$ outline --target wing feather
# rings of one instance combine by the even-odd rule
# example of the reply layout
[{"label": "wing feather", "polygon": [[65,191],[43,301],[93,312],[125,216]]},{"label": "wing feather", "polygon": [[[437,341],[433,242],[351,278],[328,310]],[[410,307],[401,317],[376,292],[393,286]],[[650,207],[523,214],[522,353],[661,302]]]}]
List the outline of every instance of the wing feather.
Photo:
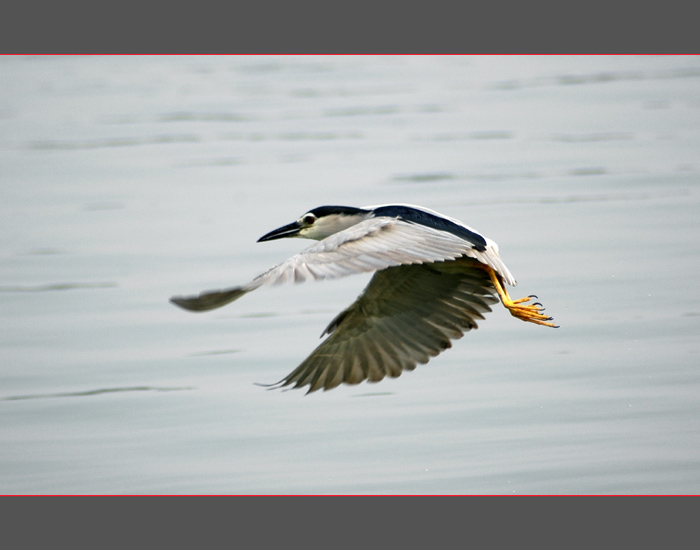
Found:
[{"label": "wing feather", "polygon": [[435,264],[392,267],[376,272],[367,287],[354,303],[334,319],[326,330],[329,335],[301,365],[273,387],[291,386],[295,387],[309,386],[309,393],[321,389],[328,390],[343,383],[356,384],[364,380],[375,382],[387,376],[397,377],[405,370],[413,370],[418,363],[424,363],[451,346],[451,340],[461,338],[466,331],[477,328],[477,323],[497,300],[494,296],[495,291],[486,272],[478,267],[475,261],[462,259],[457,262],[446,262],[442,270]]},{"label": "wing feather", "polygon": [[493,268],[511,285],[516,284],[514,279],[498,255],[497,245],[487,239],[486,250],[478,250],[474,244],[451,233],[394,218],[380,217],[368,219],[324,239],[260,275],[245,285],[225,289],[204,292],[197,296],[178,296],[171,298],[172,303],[193,311],[206,311],[228,304],[245,294],[262,286],[342,277],[357,273],[378,271],[397,266],[445,262],[466,256],[474,259]]}]

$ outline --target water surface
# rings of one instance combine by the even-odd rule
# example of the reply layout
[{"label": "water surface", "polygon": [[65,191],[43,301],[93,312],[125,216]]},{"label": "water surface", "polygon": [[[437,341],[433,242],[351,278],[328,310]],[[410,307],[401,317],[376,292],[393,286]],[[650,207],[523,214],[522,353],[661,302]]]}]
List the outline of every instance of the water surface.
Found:
[{"label": "water surface", "polygon": [[[700,493],[700,303],[692,283],[699,270],[700,57],[4,57],[0,66],[0,493],[473,494]],[[520,283],[513,296],[536,293],[562,328],[553,330],[520,323],[500,308],[445,353],[401,378],[305,396],[303,391],[266,391],[253,383],[278,381],[310,353],[327,323],[361,291],[369,277],[260,290],[223,309],[195,316],[170,306],[169,296],[242,283],[304,247],[304,241],[255,242],[261,235],[322,204],[372,205],[393,202],[420,204],[462,220],[498,242],[504,259]]]}]

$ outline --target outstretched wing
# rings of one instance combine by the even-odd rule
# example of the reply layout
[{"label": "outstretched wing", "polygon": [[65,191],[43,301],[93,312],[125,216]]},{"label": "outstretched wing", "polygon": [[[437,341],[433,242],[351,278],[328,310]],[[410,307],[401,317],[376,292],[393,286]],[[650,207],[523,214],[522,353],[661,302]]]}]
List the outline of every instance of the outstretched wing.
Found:
[{"label": "outstretched wing", "polygon": [[342,383],[357,384],[364,380],[379,381],[386,376],[397,377],[405,370],[412,370],[451,346],[451,340],[461,338],[466,331],[477,328],[477,323],[497,300],[494,296],[495,291],[487,273],[473,260],[461,259],[457,261],[440,264],[391,267],[376,273],[364,291],[353,304],[334,319],[323,334],[331,334],[299,367],[273,387],[277,388],[292,385],[296,388],[308,385],[310,392],[320,389],[328,390]]},{"label": "outstretched wing", "polygon": [[220,307],[263,285],[342,277],[350,274],[383,270],[389,267],[449,261],[466,255],[490,266],[500,274],[508,284],[514,285],[515,281],[500,258],[495,244],[489,240],[485,250],[478,250],[474,244],[451,233],[393,218],[380,217],[366,220],[326,238],[267,271],[245,285],[221,290],[208,291],[196,296],[170,298],[172,302],[179,306],[192,311],[204,311]]}]

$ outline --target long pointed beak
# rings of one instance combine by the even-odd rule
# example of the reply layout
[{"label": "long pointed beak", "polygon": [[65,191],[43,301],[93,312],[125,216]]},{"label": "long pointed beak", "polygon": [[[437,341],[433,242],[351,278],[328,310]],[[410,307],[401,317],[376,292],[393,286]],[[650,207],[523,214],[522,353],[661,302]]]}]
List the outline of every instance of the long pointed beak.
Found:
[{"label": "long pointed beak", "polygon": [[294,222],[274,230],[259,238],[257,242],[261,242],[290,237],[294,237],[298,235],[302,225],[296,221]]}]

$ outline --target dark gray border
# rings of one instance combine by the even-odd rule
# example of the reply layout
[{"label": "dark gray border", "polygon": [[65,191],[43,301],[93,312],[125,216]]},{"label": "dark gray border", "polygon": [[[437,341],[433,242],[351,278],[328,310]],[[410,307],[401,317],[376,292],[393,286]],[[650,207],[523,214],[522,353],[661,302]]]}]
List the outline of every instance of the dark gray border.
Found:
[{"label": "dark gray border", "polygon": [[5,540],[30,547],[66,541],[78,548],[100,546],[106,543],[108,547],[137,546],[204,548],[216,546],[245,547],[272,547],[296,545],[327,548],[387,547],[396,548],[494,547],[529,544],[539,547],[678,547],[686,545],[696,520],[700,501],[697,497],[486,497],[216,497],[209,498],[189,497],[0,497]]},{"label": "dark gray border", "polygon": [[184,4],[64,3],[14,3],[0,20],[0,53],[9,54],[511,54],[700,54],[693,3],[629,3],[493,2],[489,3],[437,2],[392,2],[375,3],[303,1],[263,1],[210,4],[193,3]]}]

